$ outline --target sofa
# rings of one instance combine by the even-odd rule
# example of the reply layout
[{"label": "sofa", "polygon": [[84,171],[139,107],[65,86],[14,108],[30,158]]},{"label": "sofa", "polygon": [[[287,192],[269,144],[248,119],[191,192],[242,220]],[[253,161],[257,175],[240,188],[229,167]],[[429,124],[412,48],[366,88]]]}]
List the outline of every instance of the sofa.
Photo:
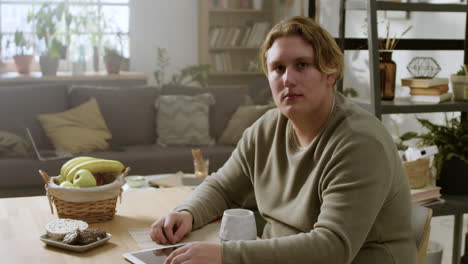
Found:
[{"label": "sofa", "polygon": [[[211,172],[215,171],[223,165],[235,147],[235,144],[219,144],[199,146],[186,145],[166,146],[157,143],[158,139],[155,130],[157,123],[156,118],[158,111],[155,106],[155,102],[163,95],[193,95],[205,93],[211,93],[215,100],[209,111],[209,132],[216,142],[223,132],[230,118],[237,108],[244,103],[248,88],[241,86],[215,86],[204,88],[177,86],[166,86],[162,88],[148,86],[132,87],[103,87],[52,85],[41,84],[28,86],[0,87],[0,131],[6,131],[26,138],[25,129],[29,128],[39,149],[50,150],[55,148],[37,118],[38,114],[55,113],[62,112],[77,106],[92,98],[96,98],[103,117],[112,135],[109,149],[87,153],[81,153],[75,156],[91,156],[101,158],[118,160],[132,169],[130,175],[148,175],[181,171],[189,173],[193,173],[193,161],[191,149],[200,148],[204,156],[210,160],[209,168]],[[46,171],[50,175],[58,175],[61,167],[66,159],[57,160],[39,161],[33,153],[26,157],[0,157],[0,168],[3,173],[0,176],[0,197],[39,195],[45,193],[42,179],[38,173],[39,169]]]}]

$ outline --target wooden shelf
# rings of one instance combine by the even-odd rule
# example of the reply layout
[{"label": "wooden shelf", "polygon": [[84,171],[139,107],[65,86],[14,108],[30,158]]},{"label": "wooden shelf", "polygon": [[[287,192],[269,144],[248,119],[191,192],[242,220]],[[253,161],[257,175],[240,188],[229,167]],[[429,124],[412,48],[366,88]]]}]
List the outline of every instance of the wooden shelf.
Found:
[{"label": "wooden shelf", "polygon": [[214,9],[209,9],[209,12],[214,13],[257,13],[262,14],[272,12],[269,10],[265,10],[247,9],[241,9],[223,8],[212,8]]},{"label": "wooden shelf", "polygon": [[213,72],[209,73],[210,76],[217,77],[235,76],[241,76],[239,75],[246,76],[261,76],[265,74],[262,72],[243,72],[239,71],[237,72]]},{"label": "wooden shelf", "polygon": [[14,72],[0,74],[0,83],[31,82],[29,81],[40,82],[48,82],[75,81],[98,81],[103,80],[108,81],[131,80],[140,80],[146,82],[148,77],[145,73],[131,72],[122,72],[119,74],[110,74],[110,75],[105,72],[88,72],[84,74],[80,75],[74,75],[70,72],[58,72],[56,76],[44,76],[39,72],[32,72],[29,74],[21,74]]},{"label": "wooden shelf", "polygon": [[259,51],[260,47],[214,47],[209,49],[210,52],[229,51]]},{"label": "wooden shelf", "polygon": [[[467,5],[463,3],[461,4],[446,4],[424,3],[402,3],[382,1],[376,1],[376,10],[397,11],[402,11],[425,12],[466,12],[468,9]],[[346,10],[368,10],[368,1],[348,1],[346,4]]]}]

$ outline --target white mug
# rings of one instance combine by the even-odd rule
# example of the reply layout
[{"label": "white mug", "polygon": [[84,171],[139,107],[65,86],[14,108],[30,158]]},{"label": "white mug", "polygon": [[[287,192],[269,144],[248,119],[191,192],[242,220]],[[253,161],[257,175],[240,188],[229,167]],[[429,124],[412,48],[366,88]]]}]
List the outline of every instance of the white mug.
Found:
[{"label": "white mug", "polygon": [[257,236],[256,224],[254,214],[252,211],[245,209],[241,209],[231,209],[225,210],[223,215],[219,234],[221,242],[233,240],[256,240]]}]

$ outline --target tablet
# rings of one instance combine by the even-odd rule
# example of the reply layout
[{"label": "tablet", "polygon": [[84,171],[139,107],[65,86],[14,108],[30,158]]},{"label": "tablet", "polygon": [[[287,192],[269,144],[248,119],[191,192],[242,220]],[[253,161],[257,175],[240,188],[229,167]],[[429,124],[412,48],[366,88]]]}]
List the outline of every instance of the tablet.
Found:
[{"label": "tablet", "polygon": [[189,243],[183,243],[181,244],[171,245],[156,249],[148,249],[140,251],[132,252],[123,254],[123,257],[130,262],[136,264],[163,264],[168,255],[173,251],[178,248]]}]

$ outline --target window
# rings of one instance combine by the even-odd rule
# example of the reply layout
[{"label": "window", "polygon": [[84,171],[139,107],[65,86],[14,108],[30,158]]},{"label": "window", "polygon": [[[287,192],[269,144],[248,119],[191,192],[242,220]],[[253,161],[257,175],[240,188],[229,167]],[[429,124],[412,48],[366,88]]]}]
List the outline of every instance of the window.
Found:
[{"label": "window", "polygon": [[102,58],[104,47],[111,47],[116,49],[128,58],[129,54],[129,0],[12,0],[0,0],[0,61],[11,63],[13,57],[18,51],[14,41],[14,32],[22,31],[28,44],[25,53],[36,55],[36,61],[45,48],[44,40],[39,41],[36,36],[36,29],[34,23],[28,23],[28,13],[36,12],[45,4],[55,7],[60,3],[64,3],[72,18],[71,24],[67,26],[64,19],[57,27],[57,37],[66,47],[66,56],[61,61],[59,70],[71,70],[72,64],[80,55],[84,56],[87,62],[87,70],[92,72],[94,54],[100,54],[100,64],[102,70]]}]

